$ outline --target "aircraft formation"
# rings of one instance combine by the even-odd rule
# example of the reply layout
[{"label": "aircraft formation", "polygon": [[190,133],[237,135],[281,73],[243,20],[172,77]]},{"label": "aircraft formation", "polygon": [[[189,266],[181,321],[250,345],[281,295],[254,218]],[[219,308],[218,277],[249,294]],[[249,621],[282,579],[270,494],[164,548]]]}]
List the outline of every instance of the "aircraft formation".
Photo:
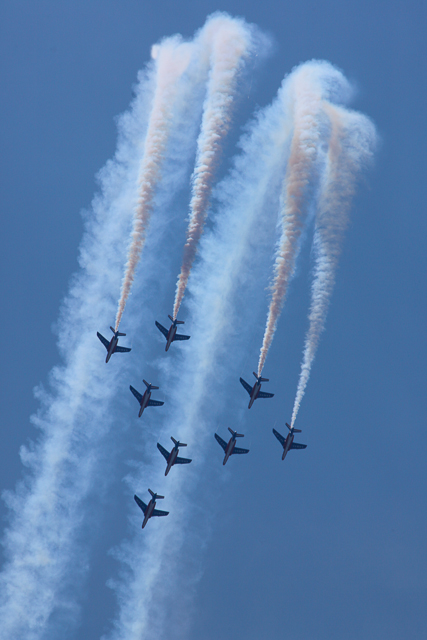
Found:
[{"label": "aircraft formation", "polygon": [[[169,451],[157,442],[157,448],[166,461],[165,477],[169,474],[172,467],[177,464],[189,464],[193,460],[179,456],[179,448],[188,446],[171,436],[174,447]],[[147,505],[135,494],[133,498],[144,514],[142,529],[146,526],[149,519],[154,516],[166,516],[170,513],[156,508],[156,501],[165,498],[148,488],[151,498]],[[236,438],[242,438],[245,434],[240,434],[228,427],[231,437],[227,443],[215,432],[214,437],[224,452],[223,465],[225,465],[231,455],[250,453],[248,449],[236,447]],[[144,410],[151,406],[162,406],[165,402],[151,399],[152,390],[156,390],[160,388],[143,379],[146,389],[143,394],[130,385],[130,390],[137,400],[140,406],[138,417],[142,416]],[[253,371],[256,381],[253,386],[240,377],[240,382],[250,397],[248,406],[249,410],[257,398],[272,398],[275,394],[261,391],[262,383],[270,381]],[[190,340],[190,336],[177,333],[177,326],[185,323],[169,315],[168,316],[172,323],[169,330],[156,321],[155,325],[164,336],[166,340],[165,352],[169,349],[173,341]],[[283,448],[282,460],[284,460],[289,450],[294,449],[305,449],[307,445],[294,442],[294,434],[302,431],[285,423],[290,433],[285,437],[273,428],[273,433]],[[131,348],[119,346],[118,339],[127,335],[110,327],[114,337],[109,341],[97,331],[97,336],[107,350],[106,364],[114,353],[130,352]]]}]

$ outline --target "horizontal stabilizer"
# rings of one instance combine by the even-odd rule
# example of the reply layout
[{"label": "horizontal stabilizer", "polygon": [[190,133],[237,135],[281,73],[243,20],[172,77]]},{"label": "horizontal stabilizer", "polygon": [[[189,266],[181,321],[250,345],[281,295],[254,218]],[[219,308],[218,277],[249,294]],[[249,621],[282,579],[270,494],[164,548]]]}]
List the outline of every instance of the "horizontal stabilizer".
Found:
[{"label": "horizontal stabilizer", "polygon": [[229,432],[235,437],[244,437],[244,434],[239,434],[231,429],[232,428],[228,427]]},{"label": "horizontal stabilizer", "polygon": [[158,390],[159,388],[158,386],[152,385],[153,384],[147,382],[147,381],[143,379],[143,383],[145,384],[147,388],[150,387],[154,390]]},{"label": "horizontal stabilizer", "polygon": [[168,317],[171,321],[176,323],[177,324],[183,324],[186,322],[182,321],[178,321],[177,319],[174,320],[172,316],[168,314]]},{"label": "horizontal stabilizer", "polygon": [[180,442],[175,439],[176,438],[171,437],[171,439],[175,445],[178,445],[178,447],[186,447],[187,445],[188,444],[182,443]]},{"label": "horizontal stabilizer", "polygon": [[[302,431],[303,430],[297,429],[294,427],[293,430],[294,433],[301,433]],[[292,429],[291,426],[287,423],[285,423],[288,428],[291,432]]]},{"label": "horizontal stabilizer", "polygon": [[157,499],[164,499],[164,496],[159,495],[154,493],[151,489],[148,489],[148,491],[153,498],[155,497]]},{"label": "horizontal stabilizer", "polygon": [[257,373],[253,372],[253,374],[258,381],[261,382],[268,382],[269,380],[270,379],[259,377],[259,379]]}]

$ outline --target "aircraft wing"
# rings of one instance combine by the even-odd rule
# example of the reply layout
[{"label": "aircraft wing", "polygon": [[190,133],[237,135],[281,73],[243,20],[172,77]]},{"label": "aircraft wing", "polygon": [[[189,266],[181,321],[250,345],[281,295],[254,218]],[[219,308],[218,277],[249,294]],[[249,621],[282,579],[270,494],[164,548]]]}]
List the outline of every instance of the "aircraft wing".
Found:
[{"label": "aircraft wing", "polygon": [[115,352],[130,352],[131,350],[131,348],[124,347],[120,346],[116,346]]},{"label": "aircraft wing", "polygon": [[97,331],[97,336],[102,343],[108,351],[109,345],[109,341],[103,336],[98,332]]},{"label": "aircraft wing", "polygon": [[147,404],[147,406],[161,406],[165,403],[162,401],[152,400],[150,399]]},{"label": "aircraft wing", "polygon": [[242,385],[248,393],[250,396],[252,392],[252,387],[244,380],[240,377],[240,381]]},{"label": "aircraft wing", "polygon": [[175,461],[175,464],[184,464],[191,463],[192,460],[190,459],[179,457],[177,457]]},{"label": "aircraft wing", "polygon": [[129,387],[134,396],[135,396],[140,403],[142,402],[142,400],[143,396],[134,388],[130,385],[130,387]]},{"label": "aircraft wing", "polygon": [[285,438],[278,432],[273,428],[273,432],[275,436],[279,441],[282,445],[283,447],[285,443]]},{"label": "aircraft wing", "polygon": [[154,509],[152,513],[152,516],[166,516],[170,513],[169,512],[156,509]]},{"label": "aircraft wing", "polygon": [[291,445],[290,449],[305,449],[307,446],[308,445],[296,443],[295,442]]},{"label": "aircraft wing", "polygon": [[257,398],[270,398],[274,396],[274,394],[260,391],[258,394]]},{"label": "aircraft wing", "polygon": [[247,449],[242,448],[234,447],[232,454],[245,454],[249,452],[249,450]]},{"label": "aircraft wing", "polygon": [[227,445],[227,443],[219,436],[215,433],[214,436],[217,441],[223,449],[225,452]]},{"label": "aircraft wing", "polygon": [[155,321],[155,324],[156,326],[161,332],[165,337],[166,339],[168,335],[168,330],[159,323],[160,322]]},{"label": "aircraft wing", "polygon": [[134,499],[138,506],[140,507],[144,514],[147,508],[147,505],[136,495],[134,495]]},{"label": "aircraft wing", "polygon": [[169,453],[163,446],[158,443],[157,442],[157,447],[166,460],[167,460],[170,454]]},{"label": "aircraft wing", "polygon": [[190,336],[179,334],[175,334],[174,341],[178,340],[178,341],[182,340],[186,340],[190,339]]}]

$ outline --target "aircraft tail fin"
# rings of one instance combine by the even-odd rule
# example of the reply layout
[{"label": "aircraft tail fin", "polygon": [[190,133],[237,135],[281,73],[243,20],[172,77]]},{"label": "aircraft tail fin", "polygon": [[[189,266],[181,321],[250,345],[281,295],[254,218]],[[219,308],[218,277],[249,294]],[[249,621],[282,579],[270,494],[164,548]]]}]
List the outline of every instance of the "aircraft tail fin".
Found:
[{"label": "aircraft tail fin", "polygon": [[175,445],[178,445],[180,447],[184,447],[188,445],[184,443],[178,442],[175,438],[171,437],[171,439]]},{"label": "aircraft tail fin", "polygon": [[168,313],[168,317],[171,321],[176,323],[177,324],[182,324],[186,323],[184,321],[180,321],[176,319],[175,319],[170,315]]},{"label": "aircraft tail fin", "polygon": [[155,493],[150,489],[148,489],[148,490],[150,494],[154,499],[155,496],[155,499],[164,499],[164,496],[159,495]]},{"label": "aircraft tail fin", "polygon": [[261,382],[268,382],[269,380],[269,379],[261,377],[258,378],[258,376],[256,372],[253,372],[253,374],[258,381]]},{"label": "aircraft tail fin", "polygon": [[[303,430],[297,429],[294,427],[293,430],[294,433],[301,433],[302,431]],[[288,431],[292,431],[292,430],[291,426],[287,423],[285,423],[287,427],[290,430]]]},{"label": "aircraft tail fin", "polygon": [[143,383],[145,384],[147,388],[151,387],[152,390],[158,390],[159,388],[158,386],[152,385],[153,384],[147,382],[147,381],[143,379]]},{"label": "aircraft tail fin", "polygon": [[[127,336],[125,335],[127,334],[123,333],[118,332],[117,335],[120,336]],[[111,326],[110,327],[111,331],[115,334],[116,333],[115,329]]]},{"label": "aircraft tail fin", "polygon": [[231,429],[232,428],[228,427],[229,432],[235,437],[244,437],[244,434],[239,434]]}]

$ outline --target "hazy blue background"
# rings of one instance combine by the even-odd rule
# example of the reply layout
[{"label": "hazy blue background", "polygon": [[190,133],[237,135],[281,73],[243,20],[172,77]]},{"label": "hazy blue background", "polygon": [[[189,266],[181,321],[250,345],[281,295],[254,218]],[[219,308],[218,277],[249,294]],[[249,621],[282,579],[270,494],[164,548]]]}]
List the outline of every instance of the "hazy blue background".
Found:
[{"label": "hazy blue background", "polygon": [[[374,119],[382,139],[375,166],[355,201],[327,326],[298,420],[307,449],[280,460],[280,447],[271,434],[272,425],[281,430],[292,409],[306,324],[309,275],[309,246],[305,252],[265,370],[276,398],[257,402],[248,414],[247,431],[251,433],[251,453],[244,459],[230,460],[229,481],[214,489],[223,505],[206,551],[204,570],[194,603],[194,625],[191,638],[383,639],[426,638],[426,453],[426,161],[426,12],[424,2],[286,2],[126,1],[1,2],[1,170],[2,350],[1,371],[2,407],[1,488],[13,488],[22,473],[18,447],[36,434],[28,419],[38,406],[31,392],[58,360],[52,327],[77,262],[77,249],[82,233],[81,209],[89,206],[96,187],[94,175],[114,152],[116,140],[114,117],[128,108],[137,72],[149,58],[150,44],[177,31],[189,38],[213,10],[222,9],[256,23],[275,38],[276,50],[255,80],[248,106],[243,105],[238,125],[243,125],[254,104],[269,104],[283,77],[295,64],[313,58],[325,58],[338,66],[360,87],[354,106]],[[105,552],[121,538],[113,514],[91,562],[90,596],[77,637],[96,638],[106,629],[115,605],[114,595],[104,584],[118,566]],[[247,397],[237,381],[236,392],[246,404]],[[121,495],[118,490],[111,505],[112,514]],[[248,360],[246,379],[257,364]],[[221,455],[213,441],[211,455]]]}]

